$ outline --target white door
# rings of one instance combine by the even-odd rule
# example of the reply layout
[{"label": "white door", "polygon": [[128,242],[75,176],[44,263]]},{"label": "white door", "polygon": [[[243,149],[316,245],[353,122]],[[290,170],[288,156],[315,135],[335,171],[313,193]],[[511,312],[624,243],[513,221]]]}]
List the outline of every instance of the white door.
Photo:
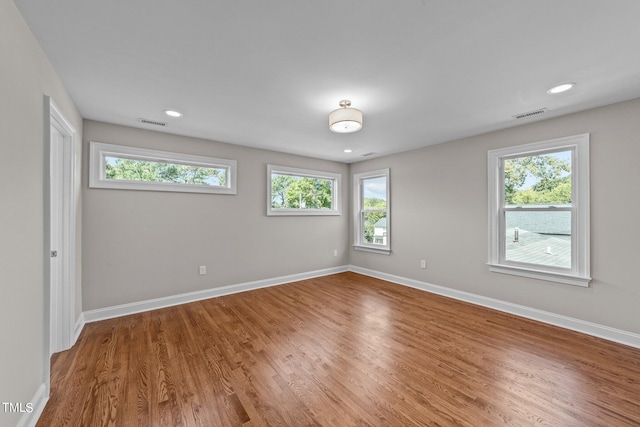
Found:
[{"label": "white door", "polygon": [[62,259],[65,254],[61,251],[62,243],[62,196],[63,192],[62,185],[62,172],[63,170],[61,150],[64,146],[64,136],[53,126],[51,126],[50,152],[49,159],[51,168],[50,179],[50,196],[51,246],[51,262],[50,271],[51,277],[50,281],[51,317],[49,325],[51,329],[51,353],[59,352],[63,333],[61,329],[61,320],[58,311],[62,304],[60,292],[62,284],[64,280],[62,276]]},{"label": "white door", "polygon": [[74,180],[75,156],[75,132],[52,102],[50,108],[50,213],[50,278],[49,301],[50,313],[49,320],[50,342],[50,354],[68,349],[71,346],[75,327],[75,230],[75,184]]}]

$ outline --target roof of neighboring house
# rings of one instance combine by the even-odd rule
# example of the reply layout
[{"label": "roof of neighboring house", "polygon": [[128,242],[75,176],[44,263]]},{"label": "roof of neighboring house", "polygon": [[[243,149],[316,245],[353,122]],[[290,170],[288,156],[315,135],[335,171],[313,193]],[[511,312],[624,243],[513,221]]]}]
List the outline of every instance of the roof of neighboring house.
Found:
[{"label": "roof of neighboring house", "polygon": [[571,212],[567,211],[546,211],[542,213],[529,211],[510,211],[506,217],[506,224],[507,228],[511,228],[518,227],[522,230],[526,230],[537,233],[546,234],[571,235]]},{"label": "roof of neighboring house", "polygon": [[376,228],[387,228],[387,219],[388,218],[384,217],[380,219],[374,224],[375,229]]},{"label": "roof of neighboring house", "polygon": [[562,235],[554,235],[531,232],[519,229],[518,243],[514,241],[514,228],[507,228],[506,233],[506,256],[508,261],[524,262],[549,266],[563,267],[570,268],[571,264],[571,240],[570,236]]}]

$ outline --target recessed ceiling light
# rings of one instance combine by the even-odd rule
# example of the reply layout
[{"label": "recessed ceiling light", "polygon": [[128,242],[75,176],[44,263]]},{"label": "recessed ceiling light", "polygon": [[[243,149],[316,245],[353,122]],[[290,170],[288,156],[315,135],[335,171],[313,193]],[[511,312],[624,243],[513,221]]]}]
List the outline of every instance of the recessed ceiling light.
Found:
[{"label": "recessed ceiling light", "polygon": [[181,117],[183,114],[177,111],[173,110],[166,110],[164,111],[168,116],[175,117]]},{"label": "recessed ceiling light", "polygon": [[553,87],[547,91],[547,94],[556,94],[564,92],[569,90],[573,88],[576,84],[577,83],[565,83]]},{"label": "recessed ceiling light", "polygon": [[348,149],[344,149],[344,153],[352,153],[353,150],[351,149],[346,148]]}]

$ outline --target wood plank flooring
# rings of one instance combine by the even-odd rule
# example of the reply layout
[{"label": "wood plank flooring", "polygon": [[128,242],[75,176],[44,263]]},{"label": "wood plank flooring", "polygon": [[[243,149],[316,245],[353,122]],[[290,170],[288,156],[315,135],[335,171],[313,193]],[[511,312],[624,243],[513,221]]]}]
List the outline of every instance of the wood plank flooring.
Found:
[{"label": "wood plank flooring", "polygon": [[344,273],[187,304],[86,325],[76,346],[52,358],[52,393],[37,426],[464,426],[640,426],[640,350],[352,273]]}]

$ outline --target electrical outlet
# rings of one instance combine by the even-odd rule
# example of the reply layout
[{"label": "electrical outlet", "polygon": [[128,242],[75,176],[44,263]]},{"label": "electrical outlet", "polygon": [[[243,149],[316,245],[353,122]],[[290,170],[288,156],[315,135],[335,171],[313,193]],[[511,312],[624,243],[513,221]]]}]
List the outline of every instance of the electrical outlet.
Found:
[{"label": "electrical outlet", "polygon": [[199,275],[206,275],[206,266],[200,266],[199,269]]},{"label": "electrical outlet", "polygon": [[421,260],[420,262],[420,266],[422,269],[426,269],[427,268],[426,261],[427,260]]}]

